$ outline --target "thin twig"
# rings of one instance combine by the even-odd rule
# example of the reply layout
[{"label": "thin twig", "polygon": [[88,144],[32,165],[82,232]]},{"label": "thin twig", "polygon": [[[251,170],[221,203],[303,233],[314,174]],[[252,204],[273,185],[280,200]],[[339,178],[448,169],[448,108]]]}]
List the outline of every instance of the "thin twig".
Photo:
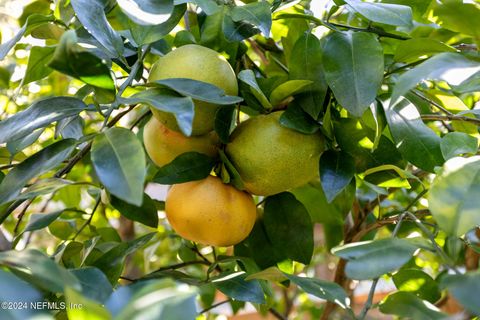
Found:
[{"label": "thin twig", "polygon": [[288,318],[283,315],[277,310],[274,308],[272,307],[267,310],[275,317],[279,320],[288,320]]},{"label": "thin twig", "polygon": [[425,96],[420,92],[417,90],[411,90],[412,93],[418,97],[432,105],[440,110],[446,114],[451,116],[454,115],[454,114],[445,108],[441,105]]},{"label": "thin twig", "polygon": [[226,299],[228,300],[221,301],[217,303],[211,305],[211,306],[200,311],[199,314],[202,314],[207,312],[217,307],[230,302],[232,300],[230,299]]},{"label": "thin twig", "polygon": [[79,234],[83,231],[86,226],[90,224],[97,209],[101,201],[101,197],[100,194],[97,198],[97,199],[91,214],[90,215],[88,219],[80,228],[75,234],[71,240],[74,241]]},{"label": "thin twig", "polygon": [[428,114],[422,114],[421,117],[422,120],[441,121],[456,121],[469,122],[474,124],[480,126],[480,119],[472,118],[464,116],[452,115],[448,115]]}]

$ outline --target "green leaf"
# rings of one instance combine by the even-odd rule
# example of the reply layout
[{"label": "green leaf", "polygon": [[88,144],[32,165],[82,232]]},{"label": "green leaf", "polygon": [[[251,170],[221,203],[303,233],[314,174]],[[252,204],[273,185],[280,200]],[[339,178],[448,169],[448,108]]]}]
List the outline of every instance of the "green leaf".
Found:
[{"label": "green leaf", "polygon": [[23,232],[38,230],[46,227],[49,225],[59,217],[64,211],[63,209],[57,211],[45,214],[46,213],[31,214],[28,222]]},{"label": "green leaf", "polygon": [[134,133],[126,129],[120,128],[110,128],[94,138],[91,157],[96,172],[100,180],[103,184],[112,194],[129,203],[138,206],[142,205],[143,197],[143,186],[145,179],[145,156],[143,148],[140,142]]},{"label": "green leaf", "polygon": [[154,201],[146,194],[144,194],[142,204],[141,206],[136,206],[123,201],[116,197],[112,196],[110,203],[116,209],[125,217],[133,221],[136,221],[153,228],[157,228],[158,224],[158,216],[156,207]]},{"label": "green leaf", "polygon": [[173,10],[173,0],[154,1],[148,0],[119,0],[118,3],[119,6],[126,15],[133,21],[138,24],[143,25],[158,25],[163,23],[168,20]]},{"label": "green leaf", "polygon": [[245,279],[247,275],[245,272],[238,272],[234,273],[221,274],[218,278],[212,280],[213,285],[220,291],[229,297],[236,300],[261,304],[265,303],[264,294],[258,280],[254,280],[246,281]]},{"label": "green leaf", "polygon": [[429,194],[429,208],[438,225],[448,234],[460,237],[474,227],[480,224],[480,215],[478,215],[478,209],[480,206],[480,200],[478,196],[480,189],[480,156],[476,156],[465,159],[457,157],[449,160],[444,164],[443,170],[435,179],[432,184]]},{"label": "green leaf", "polygon": [[272,91],[270,95],[270,101],[272,105],[278,105],[287,98],[298,93],[304,92],[306,88],[314,82],[307,80],[290,80],[281,84]]},{"label": "green leaf", "polygon": [[394,59],[395,61],[408,62],[412,62],[417,60],[423,56],[430,56],[438,53],[445,52],[456,52],[456,49],[437,40],[428,38],[415,38],[413,39],[406,40],[399,43],[395,52]]},{"label": "green leaf", "polygon": [[38,139],[42,134],[44,132],[44,128],[39,128],[26,136],[19,139],[9,141],[7,144],[7,148],[9,152],[13,155],[14,155],[20,152],[38,140]]},{"label": "green leaf", "polygon": [[478,44],[480,39],[480,22],[478,18],[480,11],[478,5],[471,3],[463,3],[460,1],[446,1],[441,3],[436,3],[433,7],[432,17],[431,19],[444,28],[452,30],[464,34],[473,36]]},{"label": "green leaf", "polygon": [[403,318],[432,320],[449,318],[447,317],[449,316],[443,313],[435,306],[427,301],[421,299],[412,293],[408,292],[399,292],[395,292],[391,294],[381,303],[379,308],[382,313],[395,315]]},{"label": "green leaf", "polygon": [[42,195],[54,193],[62,188],[74,183],[72,181],[56,178],[48,178],[42,179],[37,181],[32,185],[26,188],[16,199],[30,199]]},{"label": "green leaf", "polygon": [[420,298],[428,301],[434,304],[441,297],[441,293],[438,285],[436,281],[432,279],[432,277],[423,271],[418,269],[402,269],[394,274],[392,278],[395,285],[398,289],[405,292],[409,292],[413,293]]},{"label": "green leaf", "polygon": [[9,172],[2,181],[0,185],[0,205],[14,199],[19,195],[22,188],[32,179],[55,168],[56,167],[71,154],[75,146],[75,141],[70,139],[69,139],[56,142],[52,144],[31,156],[13,168]]},{"label": "green leaf", "polygon": [[107,320],[111,319],[110,313],[100,303],[87,298],[83,296],[78,292],[68,287],[67,286],[65,293],[66,311],[69,319],[80,319],[84,320],[88,319],[95,320]]},{"label": "green leaf", "polygon": [[212,158],[203,154],[195,152],[188,152],[178,156],[170,163],[160,168],[152,181],[162,184],[174,184],[203,179],[209,175],[216,161]]},{"label": "green leaf", "polygon": [[184,15],[186,8],[186,4],[174,5],[173,11],[168,19],[164,22],[158,25],[148,26],[141,25],[128,21],[129,28],[131,33],[134,40],[139,46],[141,45],[153,43],[160,40],[171,32],[179,22]]},{"label": "green leaf", "polygon": [[194,116],[194,104],[191,97],[183,97],[167,89],[161,88],[152,88],[135,94],[127,98],[120,98],[121,103],[129,104],[146,103],[156,109],[174,114],[180,129],[185,136],[190,136],[192,131],[192,124]]},{"label": "green leaf", "polygon": [[58,293],[63,292],[65,287],[81,288],[77,279],[67,270],[61,267],[43,253],[34,249],[26,249],[22,251],[8,251],[0,252],[0,264],[6,266],[14,272],[18,276],[30,283],[49,292]]},{"label": "green leaf", "polygon": [[322,50],[320,41],[316,36],[311,33],[306,33],[298,38],[293,47],[288,64],[289,68],[289,80],[303,79],[313,81],[313,84],[310,85],[307,92],[297,95],[296,100],[301,107],[315,120],[316,120],[322,109],[327,89],[327,84],[325,78],[325,74],[322,63]]},{"label": "green leaf", "polygon": [[443,137],[440,145],[443,157],[448,160],[449,159],[466,153],[475,154],[478,149],[478,140],[474,137],[462,132],[449,132]]},{"label": "green leaf", "polygon": [[87,298],[98,302],[103,303],[108,299],[113,292],[113,289],[111,285],[103,272],[96,268],[92,267],[84,267],[86,268],[75,269],[69,270],[79,281],[81,285],[81,292],[83,296]]},{"label": "green leaf", "polygon": [[229,105],[241,102],[243,99],[239,97],[226,95],[224,91],[218,87],[209,83],[186,78],[171,78],[169,79],[157,80],[153,82],[171,89],[185,96],[188,96],[194,99],[211,103],[221,105]]},{"label": "green leaf", "polygon": [[398,79],[393,90],[390,105],[394,105],[400,97],[408,93],[410,89],[414,88],[417,84],[423,80],[443,80],[453,85],[458,85],[476,73],[480,71],[480,63],[469,59],[458,53],[447,52],[436,55],[401,75]]},{"label": "green leaf", "polygon": [[27,64],[27,68],[23,80],[22,84],[24,85],[34,81],[39,80],[49,75],[52,71],[54,70],[47,66],[47,62],[50,61],[53,56],[54,50],[55,52],[55,47],[44,47],[34,46],[30,51],[29,59]]},{"label": "green leaf", "polygon": [[458,301],[469,311],[476,315],[480,315],[480,306],[478,303],[477,293],[480,286],[480,272],[476,271],[472,272],[468,272],[464,274],[444,275],[441,280],[441,284],[443,288],[447,288],[454,298]]},{"label": "green leaf", "polygon": [[21,38],[25,35],[27,35],[35,28],[42,25],[54,20],[54,16],[52,15],[46,16],[38,14],[31,14],[25,23],[20,30],[16,33],[14,37],[8,41],[0,45],[0,60],[3,60],[9,52]]},{"label": "green leaf", "polygon": [[107,19],[104,10],[104,3],[100,0],[71,0],[71,4],[75,12],[77,17],[82,24],[104,48],[108,52],[111,57],[121,57],[124,50],[123,41],[120,35],[112,28]]},{"label": "green leaf", "polygon": [[387,238],[378,240],[353,243],[332,249],[332,253],[348,261],[345,270],[347,276],[352,279],[359,280],[364,280],[376,278],[387,273],[395,271],[410,260],[413,255],[418,248],[418,245],[410,239]]},{"label": "green leaf", "polygon": [[337,283],[320,279],[314,278],[301,277],[284,273],[284,274],[290,281],[294,283],[307,293],[328,301],[333,302],[337,304],[344,309],[350,306],[349,299],[344,289],[339,285]]},{"label": "green leaf", "polygon": [[99,88],[113,91],[115,86],[108,67],[102,60],[86,50],[78,44],[78,40],[75,31],[71,30],[64,33],[61,37],[60,42],[55,51],[52,59],[48,64],[49,67],[68,75],[81,80],[87,84]]},{"label": "green leaf", "polygon": [[266,233],[270,241],[279,254],[296,261],[306,264],[310,263],[313,252],[313,227],[308,212],[301,202],[298,201],[293,194],[286,192],[285,192],[266,198],[263,219]]},{"label": "green leaf", "polygon": [[388,124],[394,140],[401,154],[410,162],[416,166],[426,171],[433,172],[434,167],[441,165],[444,161],[440,147],[441,139],[435,132],[423,123],[415,106],[405,99],[403,99],[398,103],[385,109]]},{"label": "green leaf", "polygon": [[285,112],[283,112],[279,120],[281,125],[288,128],[298,131],[305,134],[312,134],[318,131],[321,126],[308,114],[302,108],[301,104],[295,101],[290,103]]},{"label": "green leaf", "polygon": [[218,109],[215,116],[215,120],[214,127],[215,131],[218,135],[222,143],[229,143],[229,138],[234,126],[235,116],[236,112],[235,111],[235,106],[231,105],[232,106],[225,106]]},{"label": "green leaf", "polygon": [[272,14],[270,8],[270,3],[261,1],[261,2],[248,3],[242,6],[236,6],[231,9],[231,16],[233,21],[237,22],[244,21],[252,24],[258,28],[262,33],[265,37],[269,38],[272,21]]},{"label": "green leaf", "polygon": [[271,109],[273,107],[272,106],[267,98],[260,88],[255,77],[255,75],[253,71],[248,69],[247,70],[243,70],[237,75],[238,79],[248,85],[250,88],[251,93],[255,96],[262,106],[267,109]]},{"label": "green leaf", "polygon": [[412,26],[412,10],[409,6],[392,4],[384,3],[375,3],[363,2],[359,0],[344,0],[351,8],[369,20],[375,22],[389,25],[409,27]]},{"label": "green leaf", "polygon": [[354,159],[348,154],[342,151],[327,150],[321,155],[319,167],[320,169],[320,180],[328,203],[331,203],[336,197],[343,190],[349,185],[355,174],[355,168]]},{"label": "green leaf", "polygon": [[53,97],[40,100],[32,104],[29,108],[14,115],[0,122],[0,144],[3,143],[22,138],[32,133],[36,129],[45,127],[54,122],[69,116],[77,115],[80,112],[88,108],[84,102],[78,99],[71,97]]},{"label": "green leaf", "polygon": [[33,287],[10,272],[0,270],[0,300],[3,302],[19,303],[26,304],[28,308],[17,308],[11,309],[2,307],[0,310],[0,318],[16,320],[29,319],[35,318],[35,313],[39,312],[29,307],[31,303],[37,303],[38,301],[42,301],[42,294]]},{"label": "green leaf", "polygon": [[360,117],[374,100],[382,82],[384,69],[383,50],[375,35],[369,33],[348,31],[350,32],[335,32],[328,36],[325,43],[323,60],[326,80],[333,92],[340,105],[346,109],[356,117]]}]

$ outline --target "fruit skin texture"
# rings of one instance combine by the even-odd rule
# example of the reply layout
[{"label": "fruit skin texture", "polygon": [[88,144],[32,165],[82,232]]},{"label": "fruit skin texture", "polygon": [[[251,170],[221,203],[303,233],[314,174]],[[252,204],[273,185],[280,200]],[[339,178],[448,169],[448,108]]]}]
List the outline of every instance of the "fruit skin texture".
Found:
[{"label": "fruit skin texture", "polygon": [[244,183],[246,190],[253,194],[266,196],[276,194],[305,184],[318,176],[319,168],[319,158],[324,149],[324,137],[320,134],[306,135],[280,125],[279,118],[283,112],[275,112],[267,115],[255,116],[241,123],[232,133],[231,141],[226,148],[226,152],[235,167],[238,171]]},{"label": "fruit skin texture", "polygon": [[[212,84],[224,90],[227,95],[238,95],[238,86],[235,73],[229,63],[220,55],[215,51],[205,47],[193,44],[189,44],[180,47],[172,51],[158,60],[153,66],[149,76],[149,82],[171,78],[187,78]],[[214,104],[201,101],[194,100],[195,108],[192,135],[203,135],[213,130],[215,114],[219,106]],[[151,108],[155,117],[169,128],[173,130],[180,131],[175,118],[173,114]]]},{"label": "fruit skin texture", "polygon": [[256,206],[251,195],[224,183],[217,177],[210,176],[202,180],[173,185],[167,194],[166,203],[166,215],[173,229],[181,236],[186,239],[207,245],[220,246],[229,246],[239,243],[248,236],[254,225],[256,218]]},{"label": "fruit skin texture", "polygon": [[178,156],[187,152],[198,152],[209,156],[214,157],[218,154],[218,146],[220,143],[218,136],[215,132],[211,132],[207,135],[191,137],[185,137],[182,133],[175,131],[169,129],[157,120],[153,116],[145,126],[143,134],[145,148],[150,158],[157,166],[161,167],[171,162]]}]

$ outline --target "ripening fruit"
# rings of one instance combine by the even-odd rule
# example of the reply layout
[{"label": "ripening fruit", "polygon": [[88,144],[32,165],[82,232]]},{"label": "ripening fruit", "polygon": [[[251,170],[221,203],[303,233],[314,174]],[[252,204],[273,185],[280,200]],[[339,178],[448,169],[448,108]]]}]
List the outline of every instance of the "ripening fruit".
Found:
[{"label": "ripening fruit", "polygon": [[145,126],[143,135],[145,148],[149,156],[156,165],[161,167],[171,162],[178,156],[187,152],[198,152],[213,157],[217,155],[218,151],[219,139],[216,133],[214,131],[202,136],[188,137],[184,136],[182,133],[168,129],[167,127],[163,125],[153,116]]},{"label": "ripening fruit", "polygon": [[320,134],[306,135],[280,125],[279,120],[282,112],[276,112],[266,115],[253,116],[239,125],[232,134],[231,141],[226,148],[226,152],[235,167],[238,171],[244,183],[246,190],[253,194],[266,196],[276,194],[303,185],[318,176],[319,158],[324,149],[324,137]]},{"label": "ripening fruit", "polygon": [[251,195],[224,183],[217,177],[210,176],[202,180],[173,185],[167,194],[166,203],[166,215],[173,229],[181,236],[186,239],[207,245],[220,246],[230,246],[239,243],[248,236],[254,225],[256,218],[256,206]]},{"label": "ripening fruit", "polygon": [[[193,44],[189,44],[177,48],[158,60],[153,66],[149,76],[149,82],[171,78],[187,78],[212,84],[224,90],[227,95],[238,95],[238,86],[235,73],[228,62],[218,52],[202,46]],[[214,104],[204,102],[195,100],[195,113],[193,123],[192,135],[203,135],[213,130],[215,114],[219,106]],[[173,114],[164,112],[151,108],[154,116],[169,128],[174,130],[179,131],[179,127]]]}]

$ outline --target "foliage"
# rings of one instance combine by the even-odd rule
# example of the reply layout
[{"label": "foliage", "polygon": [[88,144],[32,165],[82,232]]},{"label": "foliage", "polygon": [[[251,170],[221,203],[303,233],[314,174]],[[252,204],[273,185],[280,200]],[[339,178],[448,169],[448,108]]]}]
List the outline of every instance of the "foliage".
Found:
[{"label": "foliage", "polygon": [[[32,0],[18,17],[4,17],[0,50],[0,282],[2,305],[0,319],[25,319],[41,314],[46,318],[93,319],[213,319],[220,311],[215,307],[227,302],[235,314],[250,303],[262,314],[270,313],[277,318],[364,319],[373,307],[383,314],[416,319],[438,319],[448,317],[442,306],[455,298],[463,315],[480,316],[478,300],[480,240],[480,162],[478,145],[480,120],[480,5],[478,1],[354,0],[317,1],[259,0],[169,0],[161,1],[125,0]],[[149,191],[156,186],[203,179],[212,172],[238,189],[245,189],[241,175],[224,150],[235,127],[244,119],[284,109],[279,124],[305,135],[324,135],[326,145],[315,179],[304,186],[266,197],[255,196],[259,216],[249,236],[233,248],[209,247],[182,239],[171,228],[164,215],[165,203]],[[196,152],[184,153],[160,169],[146,155],[141,132],[151,115],[150,107],[174,114],[184,135],[191,134],[196,100],[220,105],[213,126],[223,145],[216,159]],[[189,44],[201,45],[220,52],[237,73],[239,96],[226,95],[220,87],[190,79],[166,79],[148,83],[148,75],[153,63],[173,49]],[[371,288],[361,305],[352,303],[359,293],[350,289],[358,280]],[[396,287],[381,302],[374,297],[378,282],[390,282]],[[317,271],[333,262],[336,275],[327,279]],[[32,309],[29,303],[48,302],[48,308]],[[7,24],[20,26],[8,36]],[[285,174],[294,175],[298,168],[291,166]],[[218,302],[219,291],[228,299]],[[24,308],[8,308],[21,302]]]}]

